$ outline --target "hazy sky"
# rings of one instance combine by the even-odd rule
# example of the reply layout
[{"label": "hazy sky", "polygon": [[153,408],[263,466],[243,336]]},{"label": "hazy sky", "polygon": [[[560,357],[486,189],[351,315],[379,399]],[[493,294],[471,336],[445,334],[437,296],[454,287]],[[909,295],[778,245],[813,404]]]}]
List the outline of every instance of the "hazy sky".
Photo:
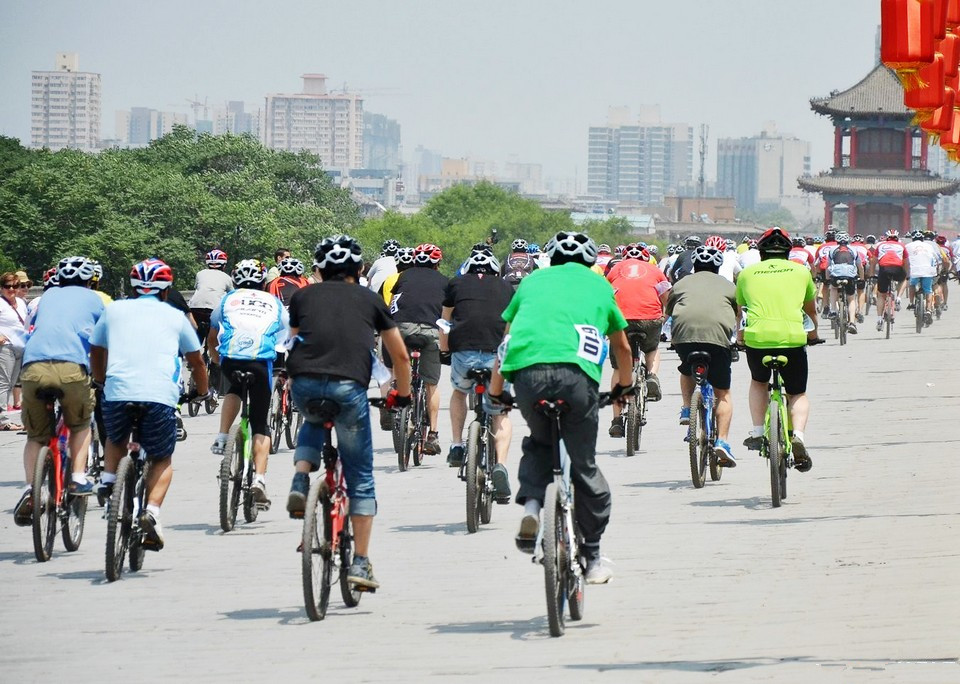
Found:
[{"label": "hazy sky", "polygon": [[138,106],[187,112],[185,98],[208,96],[211,104],[235,99],[259,104],[269,92],[299,92],[302,72],[325,72],[331,85],[391,92],[367,96],[365,108],[398,119],[407,157],[419,143],[452,157],[469,155],[501,162],[508,158],[544,164],[545,175],[585,178],[587,127],[605,122],[608,105],[660,104],[664,121],[711,125],[707,175],[715,176],[715,139],[758,134],[765,121],[776,120],[779,130],[812,141],[814,171],[831,163],[832,137],[828,121],[810,112],[808,98],[852,85],[872,69],[879,0],[448,0],[339,0],[0,0],[0,133],[29,142],[30,70],[52,68],[56,51],[79,52],[80,70],[100,72],[103,82],[102,137],[114,136],[114,110]]}]

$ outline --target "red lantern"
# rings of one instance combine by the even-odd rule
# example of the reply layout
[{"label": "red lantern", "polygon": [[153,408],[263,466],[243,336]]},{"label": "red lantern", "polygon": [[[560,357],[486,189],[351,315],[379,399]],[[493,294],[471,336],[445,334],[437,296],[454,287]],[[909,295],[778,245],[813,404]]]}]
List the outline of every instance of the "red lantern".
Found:
[{"label": "red lantern", "polygon": [[957,74],[960,63],[960,35],[951,32],[946,34],[945,38],[937,43],[937,51],[943,55],[945,68],[945,76],[952,77]]},{"label": "red lantern", "polygon": [[960,0],[947,0],[946,24],[948,29],[954,28],[960,25]]},{"label": "red lantern", "polygon": [[944,60],[943,55],[937,53],[934,62],[920,71],[918,75],[926,85],[911,91],[904,91],[904,102],[905,106],[916,111],[915,124],[930,118],[934,111],[944,105]]},{"label": "red lantern", "polygon": [[956,98],[955,91],[949,87],[944,88],[944,105],[933,112],[930,118],[920,124],[921,129],[930,135],[931,141],[936,142],[941,134],[951,129],[953,122],[954,103]]},{"label": "red lantern", "polygon": [[[895,71],[903,84],[905,90],[912,90],[923,85],[917,75],[919,70],[933,61],[936,48],[934,38],[934,0],[881,0],[882,31],[881,36],[881,62]],[[960,9],[960,0],[955,3]]]},{"label": "red lantern", "polygon": [[945,37],[946,31],[948,7],[948,0],[934,0],[934,40],[941,40]]},{"label": "red lantern", "polygon": [[955,162],[960,160],[960,110],[956,109],[953,110],[952,125],[948,131],[942,133],[940,137],[940,146],[947,151],[948,157]]}]

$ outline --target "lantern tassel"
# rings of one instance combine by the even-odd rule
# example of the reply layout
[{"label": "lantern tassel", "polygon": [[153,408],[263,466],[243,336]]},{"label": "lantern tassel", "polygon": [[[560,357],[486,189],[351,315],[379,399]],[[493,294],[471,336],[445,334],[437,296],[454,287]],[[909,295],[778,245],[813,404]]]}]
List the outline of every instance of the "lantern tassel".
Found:
[{"label": "lantern tassel", "polygon": [[933,115],[936,110],[926,109],[918,109],[915,113],[910,125],[914,127],[918,127],[924,123],[930,121],[933,117]]},{"label": "lantern tassel", "polygon": [[920,69],[912,68],[901,68],[896,71],[897,76],[901,83],[905,91],[912,91],[918,89],[927,87],[929,84],[923,81],[920,75]]}]

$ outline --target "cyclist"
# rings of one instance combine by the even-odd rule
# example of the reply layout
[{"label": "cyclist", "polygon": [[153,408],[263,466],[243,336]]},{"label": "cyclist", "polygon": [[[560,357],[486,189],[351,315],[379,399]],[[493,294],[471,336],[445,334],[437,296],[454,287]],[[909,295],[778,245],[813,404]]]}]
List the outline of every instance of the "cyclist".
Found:
[{"label": "cyclist", "polygon": [[503,270],[503,279],[516,289],[521,280],[538,268],[536,258],[527,251],[528,245],[527,241],[521,238],[513,240],[511,247],[511,252],[506,259]]},{"label": "cyclist", "polygon": [[865,241],[865,237],[861,234],[857,234],[852,237],[850,245],[857,253],[863,272],[857,281],[857,312],[856,317],[857,323],[863,323],[864,319],[863,311],[866,311],[866,279],[869,275],[870,249]]},{"label": "cyclist", "polygon": [[819,286],[819,291],[818,293],[822,300],[824,314],[827,315],[832,311],[831,303],[831,298],[832,288],[828,286],[826,271],[829,259],[829,254],[836,246],[836,232],[831,226],[825,234],[824,239],[817,248],[814,259],[815,271],[815,280]]},{"label": "cyclist", "polygon": [[689,357],[694,351],[704,351],[710,354],[708,380],[714,389],[716,398],[717,438],[715,448],[720,464],[734,468],[736,464],[728,438],[733,409],[730,396],[731,376],[731,357],[730,342],[740,319],[740,311],[736,301],[736,287],[719,274],[723,264],[723,252],[709,244],[696,249],[694,255],[694,274],[678,283],[669,293],[665,314],[673,317],[672,328],[673,345],[680,359],[680,386],[682,401],[680,425],[688,425],[690,421],[691,404],[695,383]]},{"label": "cyclist", "polygon": [[598,253],[596,261],[594,265],[595,266],[600,268],[600,274],[604,271],[607,264],[613,257],[610,246],[602,242],[598,247]]},{"label": "cyclist", "polygon": [[911,293],[911,301],[907,308],[913,310],[913,299],[917,287],[921,287],[926,300],[925,319],[924,323],[928,326],[932,324],[932,313],[934,305],[933,283],[940,271],[942,257],[939,250],[934,242],[926,241],[923,231],[915,230],[911,235],[912,241],[906,245],[906,251],[908,256]]},{"label": "cyclist", "polygon": [[678,250],[673,265],[668,269],[667,276],[670,280],[674,284],[687,275],[693,272],[693,264],[692,259],[694,250],[702,244],[700,236],[693,235],[686,238],[684,244],[684,248],[682,251]]},{"label": "cyclist", "polygon": [[234,289],[233,281],[230,276],[225,270],[228,260],[228,256],[223,250],[214,249],[205,254],[205,261],[207,268],[198,272],[195,279],[194,292],[188,303],[189,309],[197,325],[198,335],[202,346],[205,346],[210,326],[210,319],[213,309],[219,306],[222,297]]},{"label": "cyclist", "polygon": [[291,256],[291,251],[289,248],[281,247],[275,251],[274,256],[275,263],[269,270],[266,275],[266,284],[268,284],[280,276],[279,269],[279,265],[282,260]]},{"label": "cyclist", "polygon": [[[643,352],[648,373],[646,382],[649,401],[659,401],[662,396],[658,375],[660,363],[659,343],[664,319],[664,311],[671,285],[664,275],[656,267],[649,263],[649,254],[636,243],[627,246],[626,259],[615,266],[606,277],[614,289],[616,302],[623,316],[628,322],[626,333],[631,345],[631,380],[632,376],[632,358]],[[624,426],[619,405],[614,405],[614,415],[608,432],[611,437],[620,438],[624,437]],[[618,358],[611,356],[612,367],[617,370]]]},{"label": "cyclist", "polygon": [[670,243],[667,247],[667,256],[659,262],[658,266],[665,275],[668,274],[676,259],[676,245]]},{"label": "cyclist", "polygon": [[[435,455],[441,452],[438,435],[440,397],[437,386],[440,378],[439,332],[436,321],[441,317],[445,291],[449,280],[437,270],[443,255],[441,249],[434,244],[424,243],[415,248],[414,265],[400,274],[393,288],[390,310],[394,320],[398,323],[401,336],[405,339],[413,335],[424,335],[431,341],[420,353],[419,372],[425,383],[430,427],[424,447],[424,454]],[[384,355],[384,363],[391,368],[389,347]]]},{"label": "cyclist", "polygon": [[368,287],[371,291],[379,293],[384,284],[385,280],[390,276],[398,272],[397,256],[401,247],[400,243],[394,239],[388,239],[382,245],[380,258],[374,261],[368,270],[366,275],[368,282]]},{"label": "cyclist", "polygon": [[650,263],[655,266],[658,266],[658,261],[659,249],[657,245],[650,244],[646,248],[650,255]]},{"label": "cyclist", "polygon": [[947,311],[948,299],[948,283],[950,276],[957,273],[954,254],[952,247],[948,245],[946,237],[942,235],[937,235],[934,240],[941,254],[941,271],[937,279],[936,292],[941,298],[943,311]]},{"label": "cyclist", "polygon": [[753,239],[749,239],[747,243],[748,249],[739,255],[739,259],[742,270],[757,263],[761,260],[761,256],[757,248],[757,240]]},{"label": "cyclist", "polygon": [[815,237],[807,235],[804,239],[805,244],[805,248],[810,254],[812,263],[815,258],[818,246],[815,243]]},{"label": "cyclist", "polygon": [[[877,244],[873,262],[875,271],[877,275],[877,286],[878,300],[877,309],[878,317],[876,327],[878,331],[882,330],[883,324],[883,313],[885,309],[887,296],[893,296],[897,301],[897,310],[899,310],[899,300],[906,283],[906,267],[908,263],[908,256],[905,246],[899,242],[899,232],[895,230],[888,230],[883,240]],[[898,283],[899,291],[891,292],[891,282]]]},{"label": "cyclist", "polygon": [[[454,390],[450,399],[451,445],[447,460],[449,466],[459,468],[463,463],[465,448],[462,437],[467,414],[467,393],[473,391],[473,381],[466,376],[470,370],[480,368],[493,368],[498,346],[503,337],[505,325],[501,315],[515,293],[506,279],[499,278],[499,265],[494,255],[479,251],[471,254],[467,273],[450,280],[445,292],[441,317],[453,325],[448,336],[441,329],[440,340],[441,352],[450,352],[451,380]],[[492,475],[496,499],[509,499],[510,489],[506,463],[512,431],[510,420],[501,407],[492,405],[489,399],[484,396],[484,409],[493,416],[492,429],[494,435],[497,464]]]},{"label": "cyclist", "polygon": [[308,280],[303,276],[305,269],[303,263],[298,259],[291,257],[285,257],[278,266],[279,276],[268,284],[267,291],[279,299],[284,307],[288,307],[293,293],[309,284]]},{"label": "cyclist", "polygon": [[[744,444],[749,450],[759,450],[762,446],[764,423],[771,369],[762,364],[764,355],[781,355],[789,359],[781,374],[786,390],[793,429],[792,443],[797,469],[801,472],[809,471],[813,464],[804,444],[804,433],[809,411],[809,401],[806,395],[808,368],[805,343],[816,339],[817,319],[814,285],[809,270],[787,259],[792,244],[789,235],[781,228],[775,227],[766,231],[757,242],[763,261],[744,270],[737,282],[737,304],[747,310],[746,326],[738,335],[738,340],[746,346],[746,354],[752,378],[749,391],[749,404],[753,427]],[[803,321],[804,312],[811,319],[813,326],[809,333],[805,332]]]},{"label": "cyclist", "polygon": [[363,253],[355,240],[347,235],[324,239],[317,247],[313,269],[323,277],[319,285],[296,291],[290,305],[291,334],[296,343],[290,353],[288,362],[294,402],[307,419],[299,434],[294,459],[296,469],[286,507],[291,514],[303,514],[309,487],[309,473],[322,467],[322,455],[326,430],[312,419],[308,405],[313,399],[329,399],[341,408],[335,419],[339,454],[348,491],[355,552],[348,576],[349,583],[368,589],[378,588],[369,559],[369,545],[374,515],[377,511],[373,470],[373,449],[367,393],[372,371],[374,339],[377,333],[394,360],[397,388],[388,394],[388,403],[397,408],[410,405],[410,363],[403,341],[383,301],[372,292],[358,285]]},{"label": "cyclist", "polygon": [[269,451],[271,443],[268,417],[273,381],[273,365],[278,344],[288,337],[289,321],[287,312],[276,297],[263,291],[267,268],[257,260],[247,259],[235,265],[232,277],[236,290],[225,296],[212,314],[208,345],[212,362],[220,364],[228,388],[223,401],[218,434],[211,448],[212,454],[222,455],[226,449],[229,431],[241,408],[241,386],[233,377],[234,372],[247,372],[253,375],[248,387],[250,424],[253,437],[253,454],[255,474],[251,490],[254,500],[259,503],[268,503],[265,480]]},{"label": "cyclist", "polygon": [[[851,246],[849,235],[845,232],[838,232],[835,237],[836,246],[827,253],[827,266],[826,273],[832,289],[836,288],[838,306],[846,306],[848,310],[848,316],[847,333],[856,334],[857,330],[855,323],[856,317],[857,301],[855,297],[858,281],[864,277],[864,267],[857,251]],[[841,294],[838,280],[845,279],[847,283]],[[832,317],[836,314],[831,310],[830,315]]]},{"label": "cyclist", "polygon": [[740,243],[736,249],[737,254],[740,255],[751,249],[749,244],[752,239],[748,236],[744,236]]},{"label": "cyclist", "polygon": [[43,275],[43,290],[41,294],[30,301],[27,305],[27,321],[28,333],[36,316],[36,312],[43,296],[49,289],[59,286],[59,279],[57,273],[57,267],[55,266],[45,271]]},{"label": "cyclist", "polygon": [[549,255],[542,251],[538,243],[530,243],[528,247],[528,251],[537,261],[538,268],[546,268],[551,265]]},{"label": "cyclist", "polygon": [[116,480],[116,469],[125,452],[132,425],[125,404],[132,402],[145,403],[140,432],[140,442],[151,462],[147,484],[147,507],[140,514],[140,523],[146,534],[145,547],[158,551],[164,547],[160,518],[160,509],[172,480],[172,457],[176,443],[176,406],[179,402],[180,353],[186,355],[197,387],[194,399],[208,396],[208,381],[196,332],[187,319],[177,311],[163,303],[173,283],[173,271],[160,259],[149,259],[133,266],[130,276],[131,287],[140,295],[136,298],[119,301],[108,307],[94,329],[90,339],[93,378],[104,390],[102,409],[107,435],[104,470],[101,475],[101,494],[108,497]]},{"label": "cyclist", "polygon": [[611,503],[610,488],[595,460],[598,415],[598,393],[605,350],[602,336],[608,336],[618,363],[618,380],[614,396],[620,399],[630,388],[632,374],[630,345],[623,330],[628,326],[615,301],[613,286],[590,270],[598,251],[592,239],[581,233],[558,232],[546,246],[553,267],[530,275],[520,287],[502,316],[508,324],[501,350],[501,361],[495,369],[490,390],[493,400],[509,404],[513,399],[503,389],[504,378],[513,382],[517,403],[531,433],[522,442],[523,455],[519,468],[519,490],[514,500],[525,508],[516,541],[519,549],[532,553],[539,528],[539,515],[547,485],[552,481],[552,449],[550,420],[534,409],[539,399],[563,400],[569,408],[560,418],[571,465],[571,480],[575,489],[577,522],[585,540],[582,547],[586,562],[586,580],[590,583],[607,583],[613,574],[601,562],[600,542],[610,517]]},{"label": "cyclist", "polygon": [[793,246],[790,251],[788,256],[789,260],[805,266],[813,272],[813,255],[806,248],[806,244],[804,238],[800,237],[794,237],[792,241]]},{"label": "cyclist", "polygon": [[90,282],[90,289],[98,295],[106,306],[112,303],[113,301],[112,297],[100,290],[100,283],[103,277],[103,267],[98,261],[90,260],[93,267],[93,276]]}]

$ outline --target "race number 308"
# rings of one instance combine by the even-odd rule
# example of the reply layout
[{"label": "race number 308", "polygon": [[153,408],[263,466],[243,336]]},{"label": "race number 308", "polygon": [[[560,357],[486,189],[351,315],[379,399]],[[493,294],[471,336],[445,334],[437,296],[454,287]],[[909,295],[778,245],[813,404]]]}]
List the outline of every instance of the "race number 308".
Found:
[{"label": "race number 308", "polygon": [[578,350],[577,354],[579,357],[598,365],[602,363],[604,354],[604,341],[597,328],[593,326],[583,325],[575,325],[579,338]]}]

